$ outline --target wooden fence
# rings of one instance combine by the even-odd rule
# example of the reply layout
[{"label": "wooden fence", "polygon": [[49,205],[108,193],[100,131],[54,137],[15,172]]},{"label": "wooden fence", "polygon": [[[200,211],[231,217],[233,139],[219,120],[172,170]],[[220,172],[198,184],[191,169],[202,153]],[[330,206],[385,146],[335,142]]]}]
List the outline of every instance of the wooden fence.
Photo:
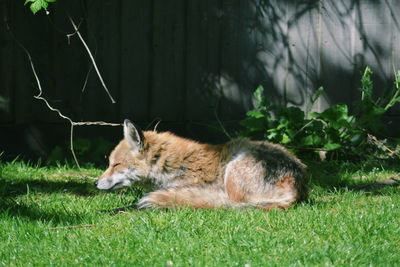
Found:
[{"label": "wooden fence", "polygon": [[[361,71],[368,65],[374,70],[374,79],[379,95],[393,85],[393,71],[400,68],[400,1],[394,0],[162,0],[62,0],[50,5],[49,14],[43,12],[33,15],[22,1],[0,0],[1,19],[0,26],[0,124],[5,125],[36,122],[54,123],[63,121],[55,114],[49,111],[43,103],[33,98],[38,90],[27,56],[18,44],[22,43],[30,53],[43,87],[44,93],[49,102],[75,121],[96,120],[119,122],[126,118],[145,122],[160,117],[163,121],[184,123],[215,120],[215,113],[224,121],[240,120],[252,105],[252,93],[259,84],[265,85],[267,98],[272,102],[306,107],[313,92],[321,85],[327,90],[314,108],[320,110],[333,103],[356,101],[359,97],[358,85]],[[111,103],[100,83],[85,49],[73,29],[67,15],[80,25],[79,29],[94,55],[105,82],[117,103]]]}]

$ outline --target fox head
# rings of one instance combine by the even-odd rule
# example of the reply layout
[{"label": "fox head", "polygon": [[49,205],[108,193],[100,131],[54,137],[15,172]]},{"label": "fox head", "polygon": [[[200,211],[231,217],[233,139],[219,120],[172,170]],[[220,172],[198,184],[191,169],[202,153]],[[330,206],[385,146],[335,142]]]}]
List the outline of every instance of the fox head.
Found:
[{"label": "fox head", "polygon": [[113,150],[109,157],[109,167],[100,177],[95,183],[98,189],[105,190],[111,190],[132,185],[134,182],[139,181],[148,176],[150,171],[150,167],[146,160],[146,154],[144,150],[145,140],[143,131],[128,120],[124,120],[124,138]]}]

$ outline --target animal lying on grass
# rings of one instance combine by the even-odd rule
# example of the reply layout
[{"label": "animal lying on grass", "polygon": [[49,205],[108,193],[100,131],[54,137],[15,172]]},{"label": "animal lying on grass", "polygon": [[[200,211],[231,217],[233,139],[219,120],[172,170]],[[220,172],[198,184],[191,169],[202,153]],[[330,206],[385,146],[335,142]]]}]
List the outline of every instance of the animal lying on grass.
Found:
[{"label": "animal lying on grass", "polygon": [[261,141],[252,141],[242,138],[235,139],[221,145],[202,144],[176,136],[168,132],[143,131],[128,120],[124,120],[124,139],[115,147],[109,158],[109,167],[95,183],[98,189],[105,190],[112,190],[142,182],[150,182],[157,189],[139,200],[138,204],[131,206],[139,209],[148,208],[168,208],[177,207],[208,208],[232,208],[253,207],[269,210],[273,208],[288,208],[298,201],[306,200],[307,194],[307,183],[305,175],[305,165],[297,158],[281,146]]}]

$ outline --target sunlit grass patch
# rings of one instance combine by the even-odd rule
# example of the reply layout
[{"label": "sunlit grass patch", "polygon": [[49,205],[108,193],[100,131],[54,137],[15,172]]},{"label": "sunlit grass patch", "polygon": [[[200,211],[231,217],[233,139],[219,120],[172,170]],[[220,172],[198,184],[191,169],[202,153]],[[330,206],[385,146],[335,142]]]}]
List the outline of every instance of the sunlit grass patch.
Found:
[{"label": "sunlit grass patch", "polygon": [[108,266],[112,265],[145,266],[308,266],[312,265],[345,266],[375,265],[394,266],[400,262],[400,226],[399,189],[397,185],[365,188],[357,186],[398,176],[399,167],[334,162],[309,164],[311,187],[309,200],[286,211],[234,210],[198,210],[186,209],[131,211],[114,215],[98,212],[104,209],[110,209],[132,204],[143,194],[142,190],[134,188],[113,192],[99,192],[93,185],[93,178],[100,174],[101,170],[90,168],[81,170],[64,166],[52,167],[41,167],[18,162],[0,164],[0,265],[9,266],[69,266],[73,265]]}]

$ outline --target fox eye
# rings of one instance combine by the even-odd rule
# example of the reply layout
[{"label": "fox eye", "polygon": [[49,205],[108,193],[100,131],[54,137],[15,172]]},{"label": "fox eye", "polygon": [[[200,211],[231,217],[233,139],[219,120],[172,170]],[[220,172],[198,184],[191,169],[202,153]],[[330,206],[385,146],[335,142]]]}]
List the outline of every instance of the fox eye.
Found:
[{"label": "fox eye", "polygon": [[114,163],[112,166],[113,168],[121,164],[122,163]]}]

